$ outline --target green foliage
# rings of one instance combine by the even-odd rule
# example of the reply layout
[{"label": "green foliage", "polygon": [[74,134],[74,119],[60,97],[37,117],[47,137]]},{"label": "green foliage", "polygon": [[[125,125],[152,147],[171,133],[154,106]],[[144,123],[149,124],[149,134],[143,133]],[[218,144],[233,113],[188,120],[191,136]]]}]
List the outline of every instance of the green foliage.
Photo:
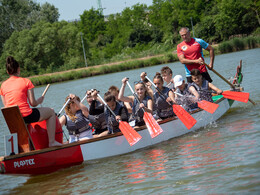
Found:
[{"label": "green foliage", "polygon": [[31,29],[32,25],[39,21],[44,21],[52,23],[58,21],[59,16],[58,9],[53,6],[47,2],[41,5],[31,0],[0,0],[0,24],[1,28],[0,35],[0,53],[1,53],[5,42],[11,35],[15,31],[20,31],[26,29]]},{"label": "green foliage", "polygon": [[106,27],[106,24],[104,20],[104,16],[98,11],[92,8],[88,11],[85,10],[82,15],[80,15],[81,20],[80,20],[79,24],[79,28],[86,36],[87,40],[91,42],[95,40],[100,34],[103,34]]},{"label": "green foliage", "polygon": [[231,40],[220,43],[218,49],[220,52],[221,53],[226,53],[235,51],[239,51],[244,49],[247,48],[251,49],[254,48],[259,47],[260,43],[260,37],[256,37],[250,36],[251,37],[241,38],[235,38]]},{"label": "green foliage", "polygon": [[13,33],[11,37],[7,40],[4,48],[4,52],[0,60],[3,65],[5,60],[8,55],[12,55],[19,61],[22,68],[23,76],[27,76],[48,73],[60,70],[60,67],[64,68],[63,64],[67,64],[67,69],[76,68],[82,66],[81,52],[82,51],[81,47],[80,36],[76,25],[72,23],[68,23],[64,21],[51,24],[45,22],[41,22],[34,25],[31,30],[25,30],[18,32]]},{"label": "green foliage", "polygon": [[[219,0],[215,1],[203,0],[153,0],[153,4],[148,7],[144,4],[137,4],[131,7],[127,7],[120,13],[105,18],[100,11],[93,8],[84,11],[80,17],[80,22],[75,22],[69,23],[65,21],[57,22],[59,15],[57,8],[47,3],[41,5],[32,0],[0,0],[0,23],[1,27],[0,36],[0,66],[1,80],[5,79],[7,75],[5,72],[5,59],[8,55],[12,55],[20,62],[22,70],[22,76],[28,76],[85,67],[85,63],[82,50],[82,38],[86,53],[88,66],[124,60],[128,60],[139,57],[150,56],[161,54],[166,54],[162,57],[142,62],[128,62],[114,68],[116,70],[132,67],[139,67],[161,63],[166,63],[176,59],[176,55],[172,55],[172,51],[176,49],[176,44],[181,41],[179,34],[180,27],[186,26],[193,30],[192,35],[201,38],[210,43],[218,43],[224,41],[228,41],[219,45],[219,52],[225,52],[236,51],[247,48],[253,48],[259,46],[260,28],[260,22],[259,15],[260,5],[259,1],[253,0]],[[57,76],[52,80],[59,80],[79,78],[100,72],[107,73],[105,72],[110,71],[106,66],[99,69],[93,69],[94,72],[89,71],[76,72],[72,74],[67,73],[64,78]],[[49,78],[43,78],[34,82],[41,83],[45,82]],[[242,40],[234,37],[247,37]],[[191,28],[191,19],[193,23],[194,29]],[[253,33],[254,37],[248,36]]]}]

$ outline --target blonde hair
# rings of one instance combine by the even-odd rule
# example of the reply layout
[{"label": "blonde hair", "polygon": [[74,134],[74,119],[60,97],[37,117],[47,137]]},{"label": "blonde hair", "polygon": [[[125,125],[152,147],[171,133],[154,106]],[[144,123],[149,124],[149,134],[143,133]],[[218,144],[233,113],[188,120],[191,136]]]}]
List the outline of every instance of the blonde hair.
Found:
[{"label": "blonde hair", "polygon": [[[74,123],[77,118],[71,111],[71,104],[75,103],[72,101],[71,101],[66,105],[65,110],[65,112],[68,117],[69,117]],[[77,96],[75,96],[76,100],[78,100],[80,103],[80,98]],[[66,103],[69,98],[69,96],[67,96],[65,100]]]}]

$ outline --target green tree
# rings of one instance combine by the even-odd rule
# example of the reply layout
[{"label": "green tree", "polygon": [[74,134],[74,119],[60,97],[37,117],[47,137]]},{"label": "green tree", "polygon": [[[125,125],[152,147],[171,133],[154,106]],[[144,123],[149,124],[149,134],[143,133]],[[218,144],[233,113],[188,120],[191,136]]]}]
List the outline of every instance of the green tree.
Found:
[{"label": "green tree", "polygon": [[58,14],[58,9],[48,3],[46,3],[41,6],[37,3],[31,0],[0,0],[0,24],[1,28],[0,35],[0,53],[1,53],[3,46],[5,42],[11,35],[14,31],[20,31],[24,29],[29,29],[34,24],[38,21],[43,20],[47,21],[52,23],[58,21],[59,13]]},{"label": "green tree", "polygon": [[4,64],[5,58],[9,55],[14,56],[20,63],[23,70],[23,76],[29,76],[37,74],[41,74],[60,70],[60,68],[65,69],[75,68],[79,67],[83,65],[83,55],[80,54],[82,50],[79,31],[76,25],[72,23],[69,23],[64,21],[51,24],[51,23],[46,22],[42,22],[36,23],[30,30],[26,29],[19,32],[14,32],[10,38],[6,42],[1,59],[1,69],[4,69]]},{"label": "green tree", "polygon": [[238,34],[242,33],[242,29],[243,27],[241,24],[242,19],[244,15],[245,15],[247,11],[240,1],[234,0],[222,0],[218,5],[219,13],[216,15],[215,19],[215,23],[216,33],[220,35],[222,40],[227,40],[231,35]]},{"label": "green tree", "polygon": [[106,28],[106,24],[104,20],[104,16],[102,15],[100,11],[94,10],[94,8],[91,8],[89,11],[85,10],[82,15],[80,15],[79,29],[83,32],[87,39],[87,40],[91,42],[98,38],[99,35],[104,34],[104,32]]}]

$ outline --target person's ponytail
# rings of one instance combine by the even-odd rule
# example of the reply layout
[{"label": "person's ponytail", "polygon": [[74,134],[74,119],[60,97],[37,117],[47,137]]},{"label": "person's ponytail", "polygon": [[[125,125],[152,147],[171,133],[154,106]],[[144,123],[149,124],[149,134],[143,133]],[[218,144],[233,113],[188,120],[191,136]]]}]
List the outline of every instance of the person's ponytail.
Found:
[{"label": "person's ponytail", "polygon": [[17,73],[19,67],[19,63],[11,56],[8,56],[6,59],[6,69],[9,75],[12,75]]}]

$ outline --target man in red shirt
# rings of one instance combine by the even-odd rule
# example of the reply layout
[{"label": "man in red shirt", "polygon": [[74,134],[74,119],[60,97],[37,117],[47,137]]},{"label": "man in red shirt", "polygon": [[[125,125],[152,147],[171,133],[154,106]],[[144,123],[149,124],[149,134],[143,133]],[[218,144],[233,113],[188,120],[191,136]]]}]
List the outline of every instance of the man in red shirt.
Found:
[{"label": "man in red shirt", "polygon": [[204,78],[210,82],[212,82],[212,80],[209,74],[208,73],[206,68],[204,64],[204,58],[202,50],[202,48],[210,52],[210,61],[209,66],[211,70],[213,68],[214,60],[214,48],[203,40],[198,38],[191,38],[189,29],[186,27],[182,27],[179,32],[183,40],[184,41],[177,45],[177,54],[180,61],[185,67],[187,80],[188,82],[192,82],[190,72],[193,69],[199,69],[203,77]]}]

